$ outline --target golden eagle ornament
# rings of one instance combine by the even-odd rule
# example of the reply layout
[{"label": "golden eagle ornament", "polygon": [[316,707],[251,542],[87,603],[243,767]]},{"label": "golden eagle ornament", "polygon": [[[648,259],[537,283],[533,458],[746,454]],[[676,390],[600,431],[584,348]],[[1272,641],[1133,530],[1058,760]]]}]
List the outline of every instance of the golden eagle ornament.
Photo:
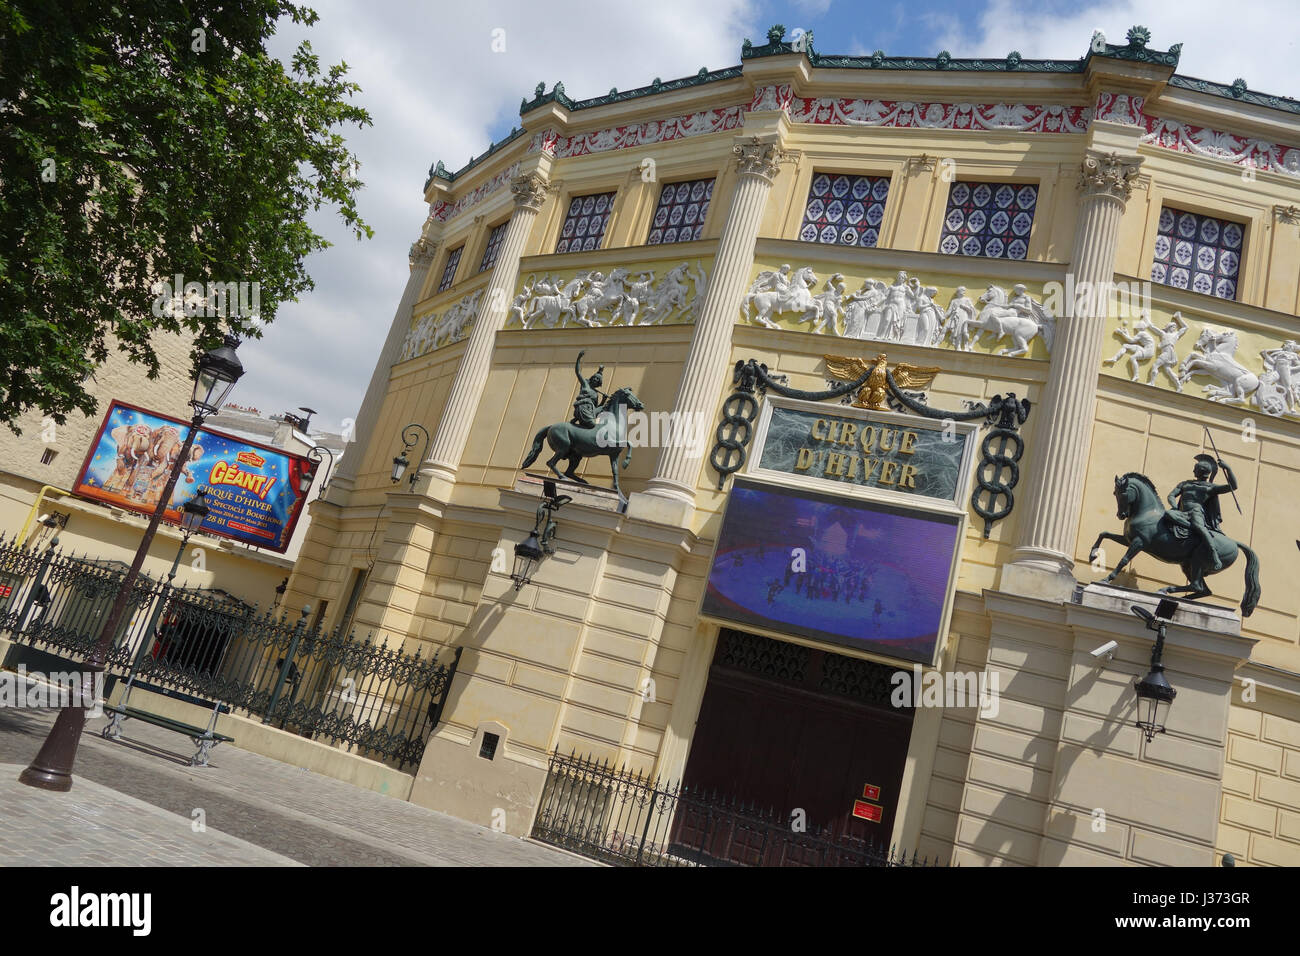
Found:
[{"label": "golden eagle ornament", "polygon": [[[880,411],[887,411],[888,384],[886,379],[887,357],[883,352],[872,359],[831,355],[824,356],[828,377],[837,381],[856,382],[869,372],[866,382],[858,391],[851,406]],[[893,380],[900,389],[921,390],[928,388],[942,368],[936,367],[922,367],[904,363],[896,363],[892,369]]]}]

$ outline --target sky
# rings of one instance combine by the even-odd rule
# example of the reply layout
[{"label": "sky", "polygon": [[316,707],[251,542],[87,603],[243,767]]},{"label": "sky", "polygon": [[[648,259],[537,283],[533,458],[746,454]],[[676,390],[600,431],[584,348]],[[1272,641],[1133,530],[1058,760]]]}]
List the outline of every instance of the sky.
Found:
[{"label": "sky", "polygon": [[1121,44],[1130,25],[1149,27],[1152,49],[1183,43],[1179,73],[1226,83],[1242,76],[1253,90],[1299,97],[1295,0],[1253,0],[1231,8],[1220,0],[1176,0],[1014,3],[1009,0],[867,2],[804,0],[780,4],[755,0],[591,0],[438,2],[401,0],[305,0],[321,18],[308,30],[286,24],[270,43],[271,53],[287,61],[300,39],[309,39],[325,65],[343,61],[362,90],[355,100],[372,114],[373,127],[344,131],[361,164],[359,208],[375,235],[358,243],[333,212],[323,209],[310,221],[334,246],[306,260],[316,288],[282,307],[261,338],[240,346],[245,373],[230,400],[269,413],[314,407],[313,430],[338,432],[356,414],[408,276],[407,251],[428,214],[422,188],[434,160],[455,171],[518,124],[518,103],[542,80],[548,90],[559,80],[573,100],[670,79],[737,64],[745,37],[761,44],[772,23],[814,31],[814,46],[823,53],[933,56],[945,48],[955,57],[1004,56],[1013,48],[1026,58],[1077,59],[1085,53],[1094,29]]}]

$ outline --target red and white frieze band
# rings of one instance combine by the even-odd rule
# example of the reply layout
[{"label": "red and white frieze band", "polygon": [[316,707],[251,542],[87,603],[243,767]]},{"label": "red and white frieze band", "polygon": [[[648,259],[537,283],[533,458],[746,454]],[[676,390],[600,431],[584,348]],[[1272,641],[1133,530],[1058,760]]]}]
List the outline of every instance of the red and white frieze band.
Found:
[{"label": "red and white frieze band", "polygon": [[[990,103],[982,104],[903,101],[827,97],[811,98],[794,96],[789,85],[758,87],[749,104],[705,110],[680,116],[652,120],[565,136],[549,127],[533,135],[529,151],[563,159],[654,144],[741,128],[745,112],[783,109],[793,123],[898,128],[1049,133],[1085,133],[1094,119],[1143,127],[1142,143],[1223,161],[1257,170],[1300,177],[1300,149],[1146,114],[1144,97],[1101,91],[1094,107],[1053,104]],[[439,201],[431,205],[430,218],[443,222],[449,221],[505,186],[517,172],[518,163],[488,180],[454,202]]]}]

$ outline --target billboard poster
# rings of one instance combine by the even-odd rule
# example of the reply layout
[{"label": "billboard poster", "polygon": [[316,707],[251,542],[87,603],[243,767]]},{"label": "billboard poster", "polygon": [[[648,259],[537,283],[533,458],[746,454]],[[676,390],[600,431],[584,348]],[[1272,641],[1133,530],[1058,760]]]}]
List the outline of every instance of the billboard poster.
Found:
[{"label": "billboard poster", "polygon": [[911,508],[893,503],[840,496],[737,478],[730,494],[700,614],[734,624],[852,647],[891,660],[932,665],[937,653],[948,608],[963,516]]},{"label": "billboard poster", "polygon": [[[278,552],[286,551],[306,497],[299,493],[299,478],[315,466],[305,457],[201,428],[164,512],[164,520],[179,524],[181,506],[202,488],[208,489],[204,500],[210,510],[200,531]],[[108,410],[73,487],[74,494],[151,516],[190,427],[189,423],[114,400]]]}]

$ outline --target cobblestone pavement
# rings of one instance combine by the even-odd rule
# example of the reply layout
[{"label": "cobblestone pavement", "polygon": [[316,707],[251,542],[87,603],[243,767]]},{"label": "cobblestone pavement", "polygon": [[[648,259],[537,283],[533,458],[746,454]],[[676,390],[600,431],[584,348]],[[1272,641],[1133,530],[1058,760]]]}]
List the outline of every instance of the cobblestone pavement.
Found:
[{"label": "cobblestone pavement", "polygon": [[[206,864],[412,866],[583,866],[593,863],[553,848],[503,834],[225,744],[214,749],[209,768],[191,768],[189,740],[160,728],[127,723],[123,743],[100,739],[103,718],[89,720],[78,751],[72,792],[52,795],[17,783],[17,776],[36,754],[55,717],[51,711],[0,709],[0,865],[169,865]],[[202,810],[207,833],[193,832],[194,810]]]}]

